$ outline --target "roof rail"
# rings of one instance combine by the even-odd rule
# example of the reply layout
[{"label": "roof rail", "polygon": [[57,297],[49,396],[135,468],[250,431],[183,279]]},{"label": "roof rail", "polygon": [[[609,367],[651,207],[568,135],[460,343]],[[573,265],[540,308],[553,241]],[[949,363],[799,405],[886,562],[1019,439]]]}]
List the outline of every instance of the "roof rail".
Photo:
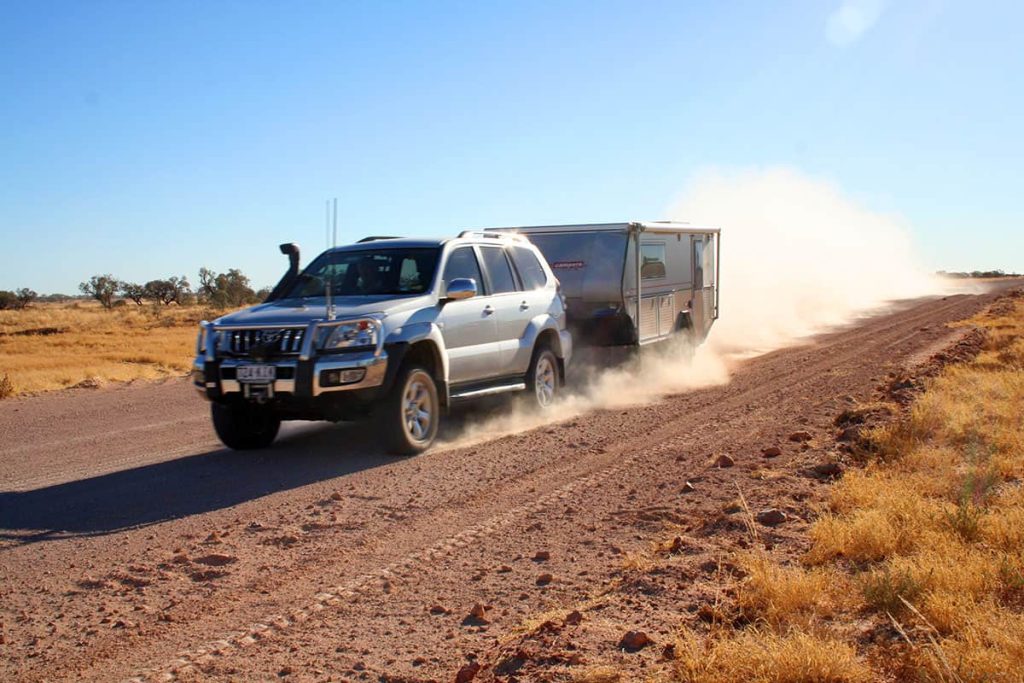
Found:
[{"label": "roof rail", "polygon": [[458,238],[475,237],[498,239],[510,239],[523,241],[527,238],[517,233],[492,231],[477,229],[465,230],[459,233]]},{"label": "roof rail", "polygon": [[361,239],[356,243],[363,243],[381,240],[400,239],[396,236],[378,236],[368,236]]}]

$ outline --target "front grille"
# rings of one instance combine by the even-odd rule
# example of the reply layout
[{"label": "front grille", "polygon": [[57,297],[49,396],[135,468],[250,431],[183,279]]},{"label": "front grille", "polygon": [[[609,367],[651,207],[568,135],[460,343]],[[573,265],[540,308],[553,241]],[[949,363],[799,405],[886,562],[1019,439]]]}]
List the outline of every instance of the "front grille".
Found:
[{"label": "front grille", "polygon": [[232,355],[239,356],[248,356],[255,353],[265,356],[296,355],[301,351],[303,339],[306,328],[274,328],[272,329],[258,329],[226,330],[222,333],[226,336],[226,351]]}]

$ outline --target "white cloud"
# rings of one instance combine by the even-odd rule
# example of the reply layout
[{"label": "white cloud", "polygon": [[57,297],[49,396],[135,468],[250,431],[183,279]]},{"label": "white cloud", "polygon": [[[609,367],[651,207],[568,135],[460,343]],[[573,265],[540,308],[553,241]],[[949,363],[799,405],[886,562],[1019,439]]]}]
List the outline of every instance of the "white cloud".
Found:
[{"label": "white cloud", "polygon": [[885,7],[885,0],[842,0],[841,4],[828,18],[826,28],[826,36],[830,43],[839,47],[845,47],[857,42],[878,21]]}]

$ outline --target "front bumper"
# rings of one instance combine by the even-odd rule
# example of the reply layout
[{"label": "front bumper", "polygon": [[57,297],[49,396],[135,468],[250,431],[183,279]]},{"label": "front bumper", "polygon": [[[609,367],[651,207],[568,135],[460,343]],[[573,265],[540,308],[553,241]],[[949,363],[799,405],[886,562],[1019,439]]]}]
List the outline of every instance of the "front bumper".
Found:
[{"label": "front bumper", "polygon": [[[192,366],[192,384],[206,399],[217,400],[238,396],[246,398],[269,399],[277,396],[295,398],[315,398],[325,394],[377,388],[384,384],[387,374],[389,356],[383,345],[383,329],[378,320],[371,321],[378,326],[378,345],[371,350],[335,353],[318,353],[313,346],[317,326],[340,324],[345,321],[315,322],[309,324],[301,350],[297,355],[259,360],[252,358],[218,354],[212,347],[216,346],[217,333],[248,328],[216,326],[212,323],[205,323],[203,340],[215,340],[199,349]],[[238,380],[238,369],[247,365],[274,365],[276,379],[270,382],[243,382]]]},{"label": "front bumper", "polygon": [[[259,363],[242,359],[227,358],[209,362],[203,357],[196,357],[193,364],[192,377],[195,388],[206,398],[226,397],[236,393],[247,397],[254,392],[272,397],[281,394],[299,397],[316,397],[326,393],[379,387],[384,383],[388,360],[387,352],[382,351],[379,356],[370,351],[318,358],[307,360],[272,360]],[[268,383],[254,383],[237,381],[237,368],[249,364],[275,365],[277,379]],[[325,373],[334,372],[342,373],[351,370],[364,370],[360,380],[337,385],[323,384]]]}]

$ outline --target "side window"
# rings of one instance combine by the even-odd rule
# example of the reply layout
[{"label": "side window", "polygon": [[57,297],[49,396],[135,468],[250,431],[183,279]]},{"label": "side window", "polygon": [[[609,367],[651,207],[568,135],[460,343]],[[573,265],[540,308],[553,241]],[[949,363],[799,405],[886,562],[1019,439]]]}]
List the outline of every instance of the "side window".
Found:
[{"label": "side window", "polygon": [[511,256],[522,280],[525,290],[542,289],[547,283],[547,276],[540,262],[532,250],[524,247],[515,246],[510,249]]},{"label": "side window", "polygon": [[460,278],[471,278],[476,282],[478,293],[484,294],[484,284],[476,257],[471,247],[460,247],[451,253],[446,264],[443,277],[446,290],[452,280]]},{"label": "side window", "polygon": [[642,279],[656,279],[666,277],[667,272],[666,265],[666,248],[664,244],[641,244],[641,275]]},{"label": "side window", "polygon": [[494,294],[513,292],[517,289],[514,276],[503,248],[499,247],[486,247],[481,247],[482,256],[490,279]]}]

